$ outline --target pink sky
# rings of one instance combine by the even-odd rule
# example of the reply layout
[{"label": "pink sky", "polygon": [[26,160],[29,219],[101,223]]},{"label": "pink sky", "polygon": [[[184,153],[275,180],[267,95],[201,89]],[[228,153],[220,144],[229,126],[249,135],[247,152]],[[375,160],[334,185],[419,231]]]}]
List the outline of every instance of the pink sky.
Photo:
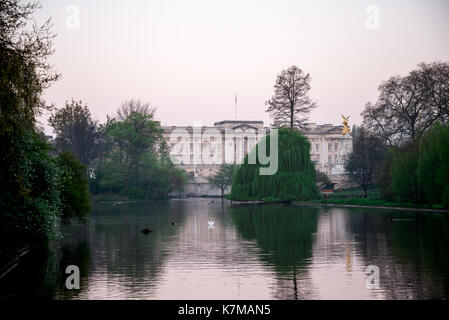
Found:
[{"label": "pink sky", "polygon": [[122,1],[101,0],[95,1],[42,0],[39,18],[52,17],[57,38],[55,42],[56,51],[51,60],[63,77],[46,92],[45,98],[59,107],[72,98],[86,102],[95,118],[101,121],[113,114],[122,101],[133,98],[148,102],[157,108],[157,118],[165,125],[191,125],[193,121],[200,121],[205,125],[210,125],[217,121],[234,118],[234,92],[238,95],[238,119],[263,120],[267,126],[270,122],[264,102],[272,96],[275,78],[280,71],[294,64],[311,73],[312,78],[310,96],[318,102],[318,107],[310,116],[310,122],[341,124],[341,114],[350,115],[350,125],[361,122],[360,114],[366,102],[375,100],[379,83],[393,75],[404,75],[421,62],[449,61],[449,2],[445,0],[348,1],[244,1],[240,0],[220,1],[148,1],[144,0]]}]

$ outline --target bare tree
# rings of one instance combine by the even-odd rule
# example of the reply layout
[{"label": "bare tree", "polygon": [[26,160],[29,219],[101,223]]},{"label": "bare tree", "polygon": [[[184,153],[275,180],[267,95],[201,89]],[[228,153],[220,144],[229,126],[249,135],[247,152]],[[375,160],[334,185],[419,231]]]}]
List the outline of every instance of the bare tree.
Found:
[{"label": "bare tree", "polygon": [[410,141],[414,141],[431,128],[437,120],[445,124],[449,117],[449,65],[446,63],[439,63],[427,64],[421,63],[418,70],[414,70],[404,77],[397,76],[393,77],[382,83],[379,87],[379,97],[375,104],[367,103],[362,114],[364,118],[364,125],[371,131],[381,136],[385,141],[391,145],[402,145]]},{"label": "bare tree", "polygon": [[133,112],[142,113],[140,114],[148,115],[151,117],[153,117],[157,108],[152,108],[149,103],[142,103],[141,100],[132,99],[127,101],[123,102],[117,110],[117,119],[120,120],[124,120]]},{"label": "bare tree", "polygon": [[305,74],[303,70],[294,65],[285,70],[283,70],[277,77],[274,87],[275,92],[272,98],[265,103],[268,107],[266,111],[270,113],[273,118],[273,122],[274,126],[279,127],[302,128],[304,123],[309,119],[305,116],[309,113],[316,107],[316,103],[311,101],[307,94],[311,87],[310,86],[311,77],[309,73]]},{"label": "bare tree", "polygon": [[411,76],[420,84],[424,96],[427,102],[434,110],[436,118],[443,123],[447,123],[449,119],[449,63],[437,62],[429,64],[421,63],[418,70],[411,72]]},{"label": "bare tree", "polygon": [[345,164],[345,168],[351,181],[359,184],[364,189],[364,197],[367,198],[367,187],[372,184],[375,176],[379,171],[386,153],[386,148],[382,140],[378,137],[368,133],[365,128],[359,128],[357,136],[354,138],[353,147],[353,151],[349,155]]}]

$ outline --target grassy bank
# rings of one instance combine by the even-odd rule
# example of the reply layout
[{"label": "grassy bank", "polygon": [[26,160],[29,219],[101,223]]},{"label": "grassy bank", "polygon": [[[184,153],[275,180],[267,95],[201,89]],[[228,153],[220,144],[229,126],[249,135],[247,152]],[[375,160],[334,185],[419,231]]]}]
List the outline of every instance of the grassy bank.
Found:
[{"label": "grassy bank", "polygon": [[444,209],[441,204],[429,205],[419,205],[411,203],[404,202],[400,202],[392,201],[387,199],[353,198],[340,199],[334,198],[325,199],[320,200],[308,201],[311,203],[330,204],[353,205],[368,206],[391,207],[397,207],[430,209]]},{"label": "grassy bank", "polygon": [[127,201],[132,200],[127,197],[122,195],[116,194],[99,194],[97,195],[91,195],[91,200],[95,201],[112,202],[123,201]]},{"label": "grassy bank", "polygon": [[348,205],[366,206],[389,207],[397,207],[421,209],[445,209],[442,204],[416,204],[408,202],[403,202],[382,198],[377,187],[372,186],[367,189],[367,198],[364,198],[363,189],[359,187],[347,189],[327,195],[326,199],[323,195],[322,199],[309,201],[310,203],[325,204]]}]

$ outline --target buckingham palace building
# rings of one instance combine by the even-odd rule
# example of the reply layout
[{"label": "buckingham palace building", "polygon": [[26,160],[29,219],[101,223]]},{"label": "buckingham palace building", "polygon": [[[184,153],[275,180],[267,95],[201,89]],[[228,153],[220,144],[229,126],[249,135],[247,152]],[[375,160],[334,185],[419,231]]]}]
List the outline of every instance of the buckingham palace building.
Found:
[{"label": "buckingham palace building", "polygon": [[[224,120],[214,123],[214,126],[203,126],[199,123],[195,123],[191,126],[163,126],[163,136],[169,148],[172,161],[189,174],[189,181],[185,193],[192,196],[209,195],[218,195],[219,191],[210,188],[206,178],[216,173],[222,163],[242,163],[244,157],[258,142],[261,138],[270,133],[270,127],[264,127],[263,121]],[[301,133],[309,140],[311,148],[310,153],[317,170],[327,174],[337,190],[346,187],[348,183],[344,168],[345,157],[352,151],[352,136],[348,134],[342,135],[343,126],[335,126],[331,124],[318,125],[314,123],[307,123]]]}]

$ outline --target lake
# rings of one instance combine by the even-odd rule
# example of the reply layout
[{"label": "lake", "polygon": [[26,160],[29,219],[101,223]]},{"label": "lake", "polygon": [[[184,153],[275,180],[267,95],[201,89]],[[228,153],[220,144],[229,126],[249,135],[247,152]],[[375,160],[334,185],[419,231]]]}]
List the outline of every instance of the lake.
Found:
[{"label": "lake", "polygon": [[[64,228],[64,239],[52,243],[48,251],[33,250],[15,270],[0,282],[2,296],[49,297],[55,299],[449,299],[449,215],[445,214],[352,208],[301,207],[288,205],[232,206],[217,199],[184,199],[149,203],[133,202],[113,203],[94,203],[89,225],[72,225]],[[77,265],[80,271],[80,290],[68,290],[65,286],[65,270],[68,265]],[[368,265],[379,271],[378,275],[366,273]],[[141,232],[145,227],[152,230],[147,236]],[[207,225],[211,217],[215,222],[213,228]]]}]

